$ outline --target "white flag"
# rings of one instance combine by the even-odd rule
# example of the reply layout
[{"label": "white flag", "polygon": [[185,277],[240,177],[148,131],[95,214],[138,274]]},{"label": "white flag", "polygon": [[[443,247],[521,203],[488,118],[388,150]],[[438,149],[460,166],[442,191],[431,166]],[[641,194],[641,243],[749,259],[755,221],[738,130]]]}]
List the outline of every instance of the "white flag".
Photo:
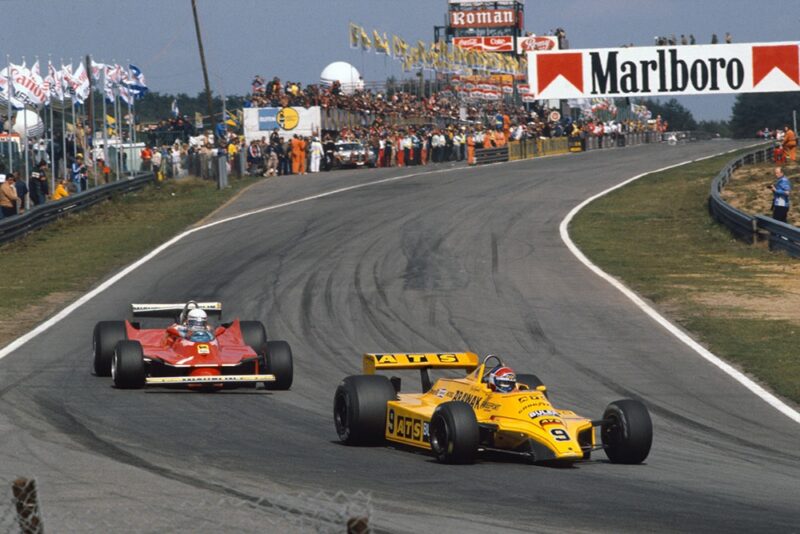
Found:
[{"label": "white flag", "polygon": [[[10,64],[10,72],[13,85],[14,95],[17,99],[29,105],[36,106],[43,104],[46,97],[41,76],[26,67],[24,63],[21,65]],[[34,66],[38,69],[38,61]]]}]

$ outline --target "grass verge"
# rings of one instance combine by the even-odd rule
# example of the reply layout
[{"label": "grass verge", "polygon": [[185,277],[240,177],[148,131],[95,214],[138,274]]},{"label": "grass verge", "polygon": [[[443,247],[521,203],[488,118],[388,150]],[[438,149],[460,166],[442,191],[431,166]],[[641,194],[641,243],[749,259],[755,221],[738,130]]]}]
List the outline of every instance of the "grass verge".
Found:
[{"label": "grass verge", "polygon": [[780,253],[771,253],[761,246],[751,246],[734,240],[725,228],[715,223],[708,215],[707,201],[711,180],[733,155],[726,155],[644,177],[597,200],[578,213],[570,227],[571,238],[587,256],[605,271],[621,279],[630,287],[650,300],[716,354],[734,363],[788,399],[800,404],[800,358],[797,354],[800,343],[800,317],[795,313],[800,302],[800,262]]},{"label": "grass verge", "polygon": [[190,178],[149,186],[140,191],[121,195],[87,210],[64,218],[19,240],[0,246],[0,295],[0,345],[17,337],[92,286],[109,273],[133,261],[215,210],[245,187],[255,182],[255,178],[231,179],[229,188],[218,192],[213,182]]}]

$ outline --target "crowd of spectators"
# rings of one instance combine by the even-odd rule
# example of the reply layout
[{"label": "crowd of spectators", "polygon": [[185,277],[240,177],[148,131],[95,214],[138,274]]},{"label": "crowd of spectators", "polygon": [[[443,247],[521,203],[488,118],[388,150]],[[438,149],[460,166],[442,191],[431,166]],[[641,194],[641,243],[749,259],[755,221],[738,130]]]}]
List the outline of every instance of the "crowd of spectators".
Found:
[{"label": "crowd of spectators", "polygon": [[[693,45],[697,44],[696,38],[693,34],[689,34],[688,37],[684,34],[680,34],[680,38],[676,38],[675,34],[668,36],[658,36],[654,37],[654,42],[655,46]],[[733,42],[730,32],[725,32],[724,41],[727,45]],[[719,39],[716,33],[713,33],[710,40],[710,44],[719,44]]]}]

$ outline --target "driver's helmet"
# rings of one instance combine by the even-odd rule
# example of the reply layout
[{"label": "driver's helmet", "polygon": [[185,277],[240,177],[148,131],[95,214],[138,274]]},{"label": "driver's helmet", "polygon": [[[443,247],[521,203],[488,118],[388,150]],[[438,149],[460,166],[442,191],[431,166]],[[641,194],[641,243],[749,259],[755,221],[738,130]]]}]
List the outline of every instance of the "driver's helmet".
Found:
[{"label": "driver's helmet", "polygon": [[187,315],[187,320],[186,327],[191,331],[203,331],[207,330],[207,315],[205,311],[201,309],[191,309]]},{"label": "driver's helmet", "polygon": [[493,390],[499,392],[510,392],[514,390],[516,386],[516,374],[511,368],[504,366],[497,366],[489,373],[488,383]]}]

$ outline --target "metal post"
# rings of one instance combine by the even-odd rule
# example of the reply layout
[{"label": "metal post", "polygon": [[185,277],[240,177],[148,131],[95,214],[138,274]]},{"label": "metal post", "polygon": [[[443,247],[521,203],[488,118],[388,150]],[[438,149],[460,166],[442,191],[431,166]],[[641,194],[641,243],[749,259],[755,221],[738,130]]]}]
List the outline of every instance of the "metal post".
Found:
[{"label": "metal post", "polygon": [[107,121],[107,107],[105,90],[107,82],[107,67],[104,66],[103,71],[102,105],[103,121],[103,130],[102,134],[103,142],[103,147],[104,165],[109,164],[108,155],[108,139],[107,132],[108,128]]},{"label": "metal post", "polygon": [[199,21],[197,13],[196,0],[191,0],[191,4],[192,8],[200,57],[203,74],[207,100],[207,109],[211,123],[212,132],[214,127],[213,120],[213,107],[211,90],[208,78],[208,74],[202,41]]},{"label": "metal post", "polygon": [[8,99],[8,111],[9,133],[8,143],[9,161],[9,167],[8,171],[10,175],[13,170],[13,156],[11,135],[12,133],[11,124],[13,112],[11,103],[14,92],[13,87],[13,79],[11,74],[10,61],[10,57],[7,53],[7,66],[6,73],[7,71]]},{"label": "metal post", "polygon": [[53,103],[51,97],[50,105],[48,106],[49,110],[50,134],[50,146],[51,170],[50,189],[51,195],[55,190],[55,184],[56,164],[54,156],[54,126]]}]

